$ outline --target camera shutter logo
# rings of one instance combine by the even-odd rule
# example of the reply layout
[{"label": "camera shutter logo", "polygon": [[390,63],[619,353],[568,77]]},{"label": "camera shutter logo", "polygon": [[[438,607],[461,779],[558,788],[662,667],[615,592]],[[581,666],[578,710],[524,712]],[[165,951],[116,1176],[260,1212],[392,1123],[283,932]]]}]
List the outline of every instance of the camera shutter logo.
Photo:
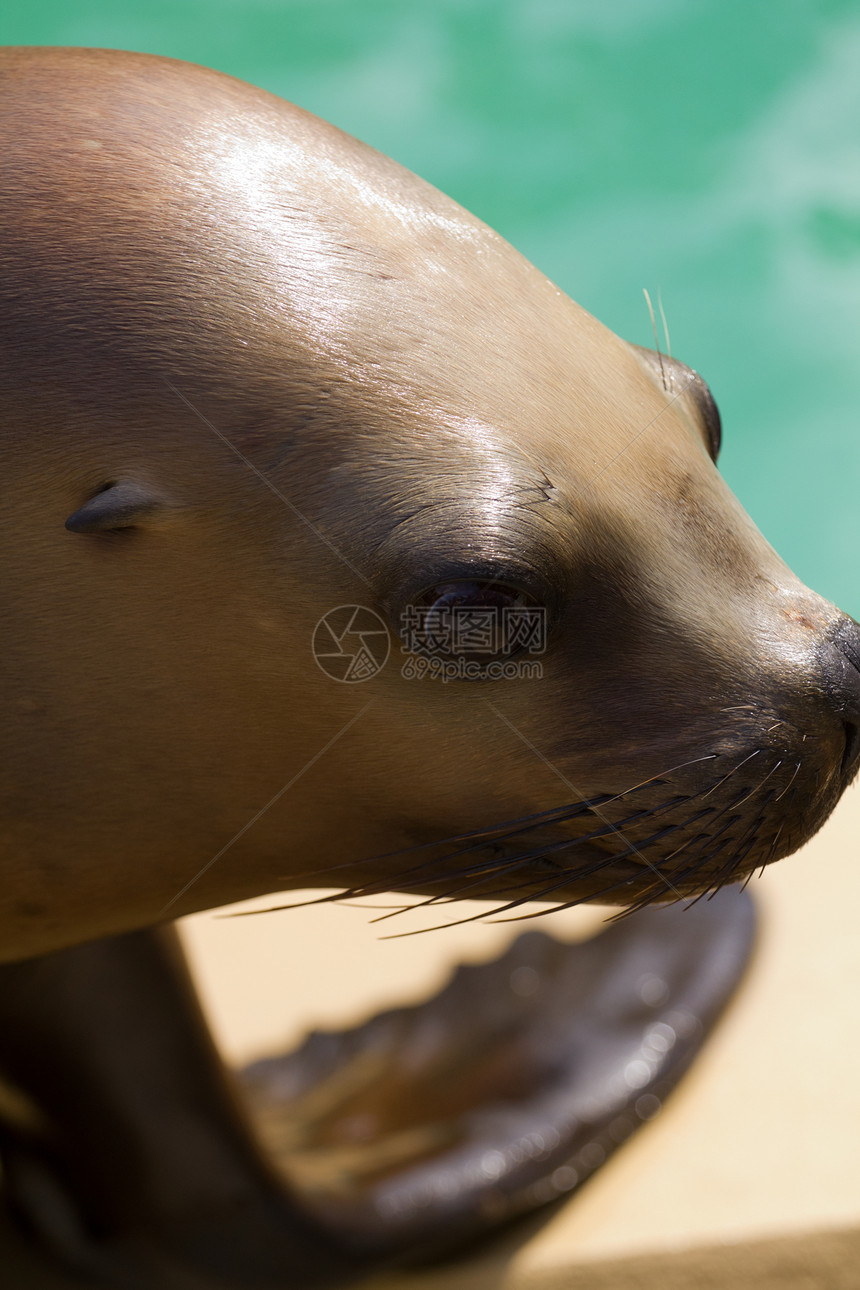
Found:
[{"label": "camera shutter logo", "polygon": [[357,683],[369,680],[379,672],[387,661],[390,650],[390,637],[385,623],[374,611],[360,605],[343,605],[329,611],[319,620],[313,633],[312,650],[317,663],[330,678],[343,683]]}]

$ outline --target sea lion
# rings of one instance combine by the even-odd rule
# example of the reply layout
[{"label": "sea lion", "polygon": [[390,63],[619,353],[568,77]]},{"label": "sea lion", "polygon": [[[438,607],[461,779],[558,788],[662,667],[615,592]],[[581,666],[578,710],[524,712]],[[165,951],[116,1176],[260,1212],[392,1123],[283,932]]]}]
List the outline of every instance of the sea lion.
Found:
[{"label": "sea lion", "polygon": [[[793,851],[821,825],[856,770],[860,753],[860,628],[790,574],[717,473],[719,418],[704,381],[680,363],[625,343],[577,306],[493,231],[405,169],[299,109],[214,71],[132,53],[33,48],[2,53],[3,218],[0,395],[3,410],[4,764],[0,922],[12,1031],[0,1056],[24,1087],[38,1066],[27,1045],[69,1010],[50,982],[84,963],[79,1005],[94,978],[130,981],[128,999],[150,999],[169,969],[158,939],[141,930],[179,914],[317,880],[352,890],[492,897],[513,914],[527,898],[641,905],[709,892]],[[418,613],[424,628],[417,655],[487,663],[486,648],[439,639],[455,615],[541,612],[540,675],[420,683],[388,661],[366,685],[335,684],[309,648],[320,620],[343,605],[371,613],[396,640]],[[241,1174],[242,1133],[232,1127],[219,1142]],[[188,1020],[194,1005],[167,1002],[165,1012]],[[81,1047],[68,1035],[64,1061]]]}]

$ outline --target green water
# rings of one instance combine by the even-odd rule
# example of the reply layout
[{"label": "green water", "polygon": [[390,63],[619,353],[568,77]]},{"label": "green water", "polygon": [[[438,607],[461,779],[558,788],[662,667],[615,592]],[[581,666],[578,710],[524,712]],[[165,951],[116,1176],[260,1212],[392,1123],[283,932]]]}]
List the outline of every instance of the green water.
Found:
[{"label": "green water", "polygon": [[106,0],[7,0],[0,25],[2,43],[102,45],[163,53],[217,67],[292,99],[382,149],[444,189],[493,225],[581,303],[629,340],[652,343],[642,287],[662,291],[674,352],[703,373],[715,392],[725,424],[724,474],[767,536],[804,581],[860,616],[860,513],[855,501],[860,474],[860,4],[842,0],[407,0],[141,0],[132,7]]}]

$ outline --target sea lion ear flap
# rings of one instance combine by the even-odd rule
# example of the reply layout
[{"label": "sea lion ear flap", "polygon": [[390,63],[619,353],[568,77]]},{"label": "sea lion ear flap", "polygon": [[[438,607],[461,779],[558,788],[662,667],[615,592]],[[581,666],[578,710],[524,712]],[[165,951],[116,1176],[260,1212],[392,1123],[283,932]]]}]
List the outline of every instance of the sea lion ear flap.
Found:
[{"label": "sea lion ear flap", "polygon": [[77,534],[94,534],[136,527],[163,508],[163,500],[143,485],[132,481],[120,481],[106,485],[66,519],[65,529]]}]

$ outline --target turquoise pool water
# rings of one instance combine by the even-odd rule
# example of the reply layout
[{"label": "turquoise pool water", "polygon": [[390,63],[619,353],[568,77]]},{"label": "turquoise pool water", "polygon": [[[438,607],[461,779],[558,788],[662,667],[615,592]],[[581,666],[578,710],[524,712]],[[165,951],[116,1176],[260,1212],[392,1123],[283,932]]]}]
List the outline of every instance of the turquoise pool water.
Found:
[{"label": "turquoise pool water", "polygon": [[859,616],[860,484],[860,8],[854,0],[503,0],[144,0],[128,8],[111,0],[7,0],[0,26],[2,43],[101,45],[157,52],[208,64],[264,86],[328,118],[422,174],[497,228],[575,298],[626,338],[650,345],[652,334],[641,288],[662,293],[675,353],[703,373],[716,394],[725,424],[724,474],[767,536],[802,579]]}]

